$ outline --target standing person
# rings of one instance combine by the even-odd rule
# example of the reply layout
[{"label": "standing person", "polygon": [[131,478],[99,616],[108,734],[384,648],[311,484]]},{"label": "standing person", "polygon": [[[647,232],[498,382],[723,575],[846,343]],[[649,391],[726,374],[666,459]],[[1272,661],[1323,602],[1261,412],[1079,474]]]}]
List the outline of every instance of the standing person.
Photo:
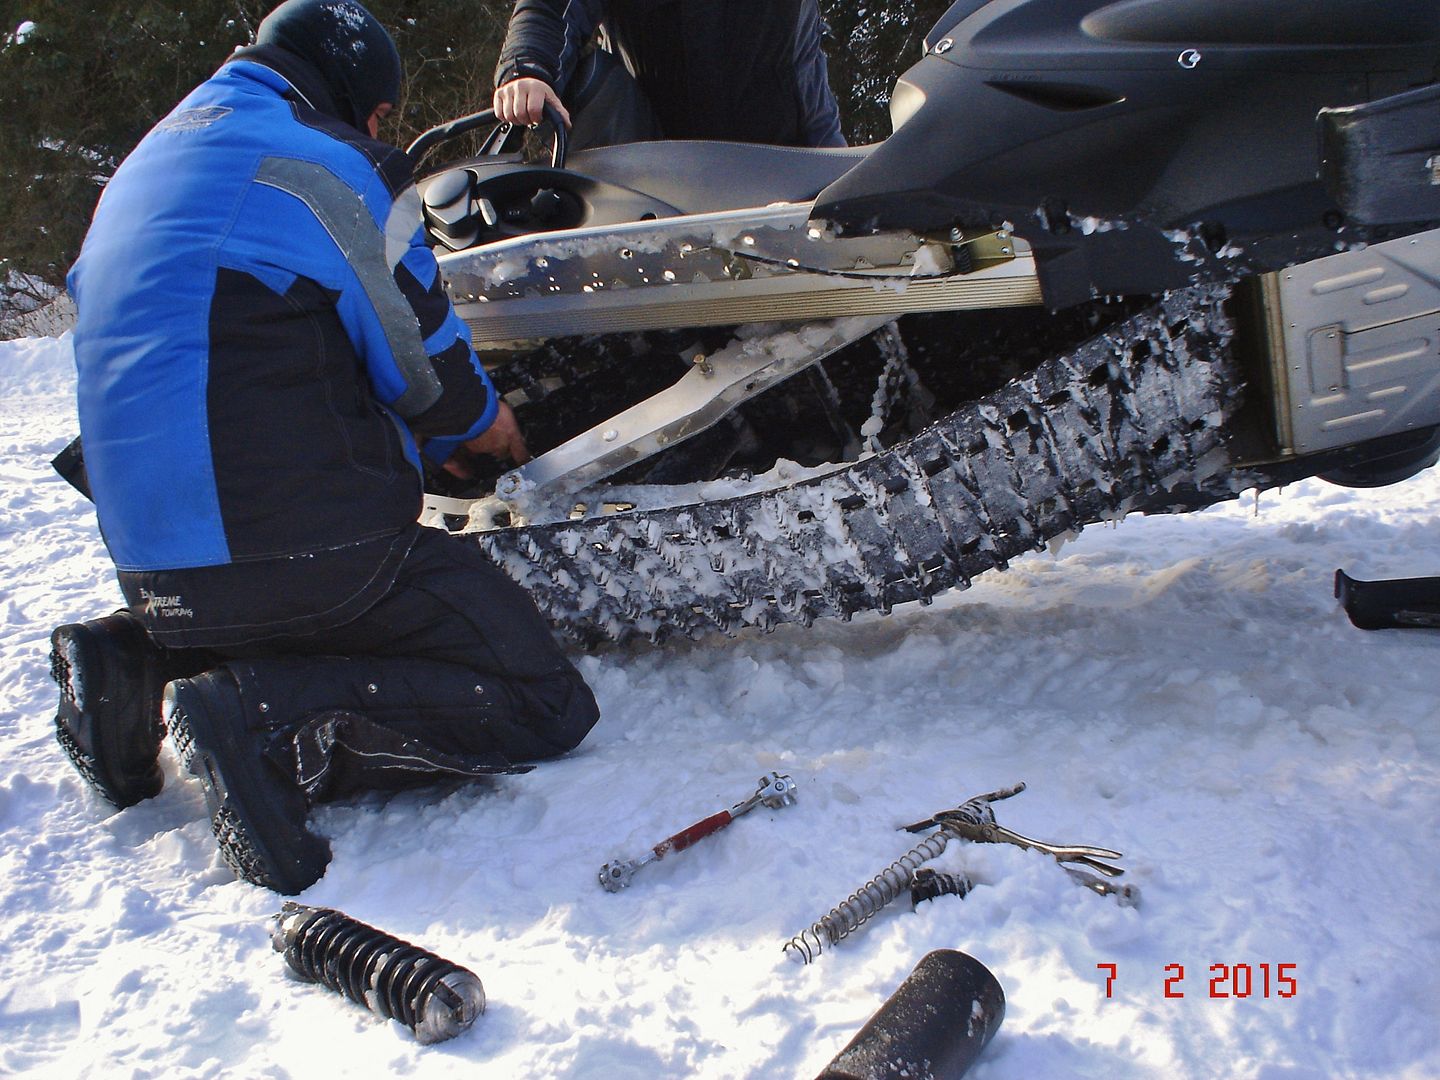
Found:
[{"label": "standing person", "polygon": [[524,438],[480,366],[423,239],[408,157],[377,139],[378,126],[400,94],[401,64],[391,36],[356,0],[286,0],[260,24],[255,45],[238,51],[148,134],[108,184],[68,284],[79,311],[75,335],[79,410],[89,484],[128,609],[53,632],[52,670],[61,689],[56,737],[81,773],[106,799],[123,808],[160,791],[159,746],[167,725],[185,766],[201,780],[223,857],[242,878],[287,893],[299,892],[325,872],[329,846],[305,826],[310,804],[356,791],[507,771],[573,749],[599,718],[593,697],[528,596],[470,544],[416,524],[422,498],[419,452],[462,472],[472,452],[526,460]]},{"label": "standing person", "polygon": [[572,120],[565,106],[579,62],[598,27],[608,49],[622,57],[653,111],[660,138],[720,140],[809,147],[844,146],[836,100],[828,83],[817,0],[517,0],[496,72],[493,106],[501,120],[525,124],[539,122],[546,102],[557,108],[568,125]]}]

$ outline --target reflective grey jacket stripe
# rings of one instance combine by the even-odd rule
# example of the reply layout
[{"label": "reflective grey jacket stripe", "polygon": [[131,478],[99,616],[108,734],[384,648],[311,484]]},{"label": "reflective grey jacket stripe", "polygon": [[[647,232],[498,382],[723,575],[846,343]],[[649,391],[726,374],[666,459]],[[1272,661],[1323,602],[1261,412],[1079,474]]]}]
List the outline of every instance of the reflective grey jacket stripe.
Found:
[{"label": "reflective grey jacket stripe", "polygon": [[262,161],[255,180],[300,199],[322,224],[356,274],[380,322],[387,343],[406,388],[391,406],[402,419],[419,415],[439,401],[443,388],[426,352],[414,312],[394,280],[394,268],[387,257],[386,235],[375,224],[361,196],[321,164],[271,156]]}]

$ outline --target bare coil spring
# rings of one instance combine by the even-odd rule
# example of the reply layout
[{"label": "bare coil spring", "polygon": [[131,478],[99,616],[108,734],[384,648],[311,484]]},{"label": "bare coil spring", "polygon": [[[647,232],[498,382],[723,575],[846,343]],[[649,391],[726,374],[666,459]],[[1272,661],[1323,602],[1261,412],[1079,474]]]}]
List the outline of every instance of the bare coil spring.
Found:
[{"label": "bare coil spring", "polygon": [[910,886],[916,869],[924,862],[937,857],[945,850],[950,835],[943,829],[929,837],[869,881],[848,898],[806,929],[789,940],[783,948],[785,953],[808,965],[828,948],[832,948],[868,921]]},{"label": "bare coil spring", "polygon": [[332,909],[315,909],[288,902],[280,915],[275,943],[292,969],[302,977],[321,984],[382,1017],[399,1021],[427,1042],[447,1038],[465,1028],[484,1007],[484,994],[477,977],[465,968]]}]

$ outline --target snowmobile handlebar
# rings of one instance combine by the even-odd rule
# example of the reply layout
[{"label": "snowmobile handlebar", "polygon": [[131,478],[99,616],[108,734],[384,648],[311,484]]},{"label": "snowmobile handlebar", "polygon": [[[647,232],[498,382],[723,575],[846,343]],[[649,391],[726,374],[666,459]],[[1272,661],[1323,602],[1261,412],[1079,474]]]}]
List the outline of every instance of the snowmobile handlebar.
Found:
[{"label": "snowmobile handlebar", "polygon": [[[494,109],[486,109],[433,127],[422,133],[405,150],[417,172],[424,157],[437,146],[483,127],[495,125],[497,118]],[[544,106],[544,116],[554,130],[554,142],[551,155],[552,168],[564,168],[568,147],[568,129],[555,107],[547,102]],[[507,122],[494,127],[479,152],[483,155],[492,155],[498,152],[515,126]]]}]

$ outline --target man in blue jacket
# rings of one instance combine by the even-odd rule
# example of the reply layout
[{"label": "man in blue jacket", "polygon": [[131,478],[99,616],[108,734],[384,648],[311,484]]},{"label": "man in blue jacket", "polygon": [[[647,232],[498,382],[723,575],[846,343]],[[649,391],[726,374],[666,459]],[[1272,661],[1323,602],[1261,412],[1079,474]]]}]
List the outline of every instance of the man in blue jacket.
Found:
[{"label": "man in blue jacket", "polygon": [[285,892],[298,892],[324,873],[329,847],[305,826],[310,803],[369,788],[514,771],[577,746],[598,717],[593,697],[527,595],[469,544],[415,523],[422,503],[420,453],[459,469],[470,452],[525,460],[522,433],[480,366],[423,239],[408,157],[376,138],[379,123],[400,95],[401,65],[391,37],[356,0],[287,0],[260,24],[256,45],[239,51],[148,134],[108,183],[69,283],[79,314],[75,335],[79,410],[89,484],[128,608],[106,618],[56,629],[51,668],[62,690],[56,737],[81,773],[107,800],[124,807],[160,791],[158,752],[166,723],[184,765],[203,782],[221,854],[242,878]]},{"label": "man in blue jacket", "polygon": [[572,117],[562,102],[575,88],[572,81],[598,27],[607,49],[621,57],[639,85],[658,126],[652,138],[718,140],[812,147],[844,146],[836,100],[828,83],[817,0],[517,0],[495,75],[494,108],[501,119],[524,124],[539,122],[545,103],[554,106],[568,124]]}]

